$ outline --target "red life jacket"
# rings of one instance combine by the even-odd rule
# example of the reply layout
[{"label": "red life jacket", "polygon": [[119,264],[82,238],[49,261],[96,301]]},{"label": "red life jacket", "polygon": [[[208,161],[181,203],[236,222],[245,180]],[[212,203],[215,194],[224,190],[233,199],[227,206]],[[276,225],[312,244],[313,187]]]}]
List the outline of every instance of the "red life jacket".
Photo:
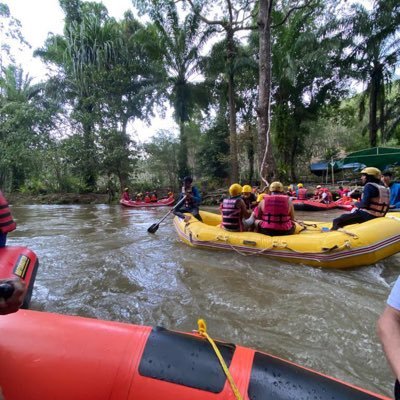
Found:
[{"label": "red life jacket", "polygon": [[363,206],[361,209],[366,212],[377,217],[384,217],[389,209],[390,201],[390,189],[372,182],[367,183],[374,186],[379,190],[379,197],[371,198],[369,206],[365,208]]},{"label": "red life jacket", "polygon": [[151,197],[151,202],[157,202],[157,197],[154,193]]},{"label": "red life jacket", "polygon": [[222,221],[221,225],[224,228],[231,231],[243,231],[243,227],[241,214],[241,210],[238,206],[238,203],[241,198],[240,196],[236,196],[226,199],[224,199],[221,205]]},{"label": "red life jacket", "polygon": [[151,199],[149,195],[146,195],[144,199],[145,204],[146,203],[150,203],[151,201]]},{"label": "red life jacket", "polygon": [[12,217],[7,201],[3,195],[0,190],[0,231],[5,234],[12,231],[16,229],[16,224]]},{"label": "red life jacket", "polygon": [[306,200],[307,198],[307,189],[303,188],[299,188],[298,190],[297,197],[298,200]]},{"label": "red life jacket", "polygon": [[264,197],[264,206],[260,217],[261,221],[260,226],[265,229],[270,229],[277,230],[286,231],[290,230],[293,226],[289,212],[290,211],[289,202],[289,198],[285,195],[272,195]]}]

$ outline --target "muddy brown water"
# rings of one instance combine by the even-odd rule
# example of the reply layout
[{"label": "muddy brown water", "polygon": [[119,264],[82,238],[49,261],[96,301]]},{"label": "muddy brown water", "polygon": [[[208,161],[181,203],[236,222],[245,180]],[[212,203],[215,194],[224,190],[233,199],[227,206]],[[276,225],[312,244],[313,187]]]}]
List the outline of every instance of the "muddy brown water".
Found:
[{"label": "muddy brown water", "polygon": [[[129,209],[114,205],[34,205],[30,206],[14,206],[12,210],[18,224],[18,229],[9,235],[8,245],[25,245],[37,253],[40,263],[31,304],[32,309],[154,326],[158,325],[187,332],[197,328],[197,318],[205,318],[210,336],[265,351],[373,391],[391,396],[393,378],[385,359],[376,334],[376,321],[384,306],[390,288],[399,274],[400,253],[377,264],[350,270],[327,270],[285,263],[255,256],[245,257],[233,252],[192,249],[179,241],[170,216],[163,222],[155,234],[148,234],[147,228],[164,216],[168,209]],[[299,218],[318,221],[330,220],[341,212],[296,213]]]}]

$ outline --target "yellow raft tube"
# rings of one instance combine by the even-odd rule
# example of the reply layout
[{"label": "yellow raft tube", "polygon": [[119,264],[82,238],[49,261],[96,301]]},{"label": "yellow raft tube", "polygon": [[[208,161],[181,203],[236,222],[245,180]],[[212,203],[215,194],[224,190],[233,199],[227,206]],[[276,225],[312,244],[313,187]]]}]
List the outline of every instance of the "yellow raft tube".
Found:
[{"label": "yellow raft tube", "polygon": [[265,256],[289,263],[296,263],[325,268],[349,268],[373,264],[400,251],[400,213],[389,213],[386,217],[374,219],[361,224],[350,225],[337,231],[327,231],[331,226],[330,222],[305,222],[297,227],[296,234],[284,236],[269,236],[252,232],[230,232],[220,228],[221,216],[210,212],[200,211],[203,223],[193,217],[187,222],[178,217],[174,217],[174,225],[181,240],[185,243],[193,247],[213,249],[225,249],[232,250],[244,255],[252,254]]}]

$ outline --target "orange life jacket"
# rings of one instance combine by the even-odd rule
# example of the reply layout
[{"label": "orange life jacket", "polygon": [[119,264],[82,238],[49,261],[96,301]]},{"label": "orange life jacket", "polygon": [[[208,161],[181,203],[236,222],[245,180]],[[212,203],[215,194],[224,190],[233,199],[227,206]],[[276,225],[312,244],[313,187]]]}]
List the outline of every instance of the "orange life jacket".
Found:
[{"label": "orange life jacket", "polygon": [[16,224],[12,217],[7,200],[6,199],[0,191],[0,231],[4,234],[5,234],[12,231],[16,229]]}]

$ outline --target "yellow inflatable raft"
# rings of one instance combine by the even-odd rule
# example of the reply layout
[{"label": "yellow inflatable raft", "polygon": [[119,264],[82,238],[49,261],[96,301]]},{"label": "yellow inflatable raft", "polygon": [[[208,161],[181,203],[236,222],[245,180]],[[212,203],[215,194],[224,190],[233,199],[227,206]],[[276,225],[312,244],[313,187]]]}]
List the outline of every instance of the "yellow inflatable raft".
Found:
[{"label": "yellow inflatable raft", "polygon": [[332,268],[349,268],[373,264],[400,251],[400,213],[390,213],[384,218],[377,218],[361,224],[350,225],[338,231],[328,231],[331,226],[331,222],[304,222],[303,226],[298,226],[295,235],[273,237],[253,232],[229,232],[220,228],[221,216],[216,214],[201,211],[203,223],[193,217],[187,222],[178,217],[174,217],[174,225],[181,240],[185,243],[193,247],[213,249],[229,249],[245,255],[251,254],[266,256],[290,263],[298,263],[317,267]]}]

